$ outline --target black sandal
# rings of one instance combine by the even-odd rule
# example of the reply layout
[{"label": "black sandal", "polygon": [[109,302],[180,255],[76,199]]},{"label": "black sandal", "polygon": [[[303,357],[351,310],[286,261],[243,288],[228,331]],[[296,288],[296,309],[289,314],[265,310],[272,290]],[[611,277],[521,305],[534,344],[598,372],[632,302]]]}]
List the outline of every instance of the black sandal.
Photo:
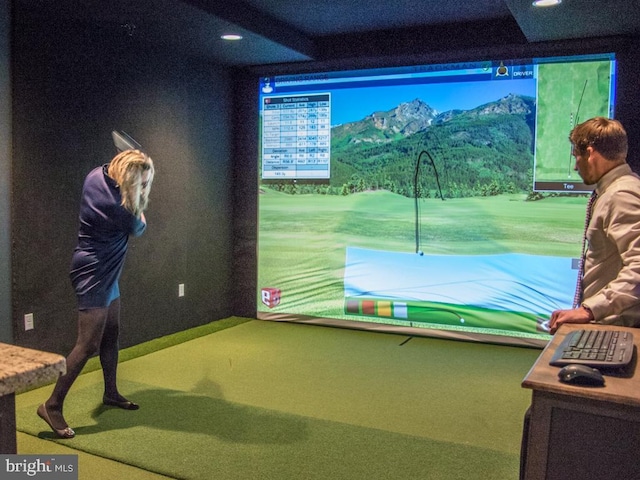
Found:
[{"label": "black sandal", "polygon": [[129,410],[135,410],[139,409],[139,405],[133,402],[126,400],[122,401],[114,400],[103,395],[103,405],[114,406],[122,409]]}]

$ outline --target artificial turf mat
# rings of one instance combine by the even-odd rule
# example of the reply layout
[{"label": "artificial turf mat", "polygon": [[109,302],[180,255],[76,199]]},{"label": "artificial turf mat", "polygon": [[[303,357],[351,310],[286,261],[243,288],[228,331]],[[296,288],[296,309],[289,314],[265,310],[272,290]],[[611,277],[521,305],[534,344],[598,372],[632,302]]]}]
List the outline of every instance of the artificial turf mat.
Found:
[{"label": "artificial turf mat", "polygon": [[273,322],[252,321],[121,363],[119,373],[121,391],[142,406],[133,412],[99,406],[102,390],[100,371],[83,374],[69,394],[64,414],[78,435],[73,440],[58,441],[35,414],[36,406],[48,396],[51,386],[17,396],[18,430],[171,477],[195,479],[359,479],[388,478],[392,479],[517,479],[522,418],[531,396],[519,384],[539,354],[539,350],[421,338],[410,339],[396,335]]}]

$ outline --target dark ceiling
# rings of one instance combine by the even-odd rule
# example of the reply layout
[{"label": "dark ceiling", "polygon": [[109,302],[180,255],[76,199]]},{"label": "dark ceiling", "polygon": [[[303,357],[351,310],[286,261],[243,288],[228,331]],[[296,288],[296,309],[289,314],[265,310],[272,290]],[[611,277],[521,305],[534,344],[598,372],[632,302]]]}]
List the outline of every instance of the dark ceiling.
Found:
[{"label": "dark ceiling", "polygon": [[[14,0],[14,19],[19,23],[35,15],[60,24],[60,28],[72,28],[76,22],[117,29],[120,34],[138,38],[157,47],[231,66],[245,66],[371,56],[407,54],[501,45],[616,36],[640,36],[640,0],[564,0],[558,7],[534,8],[529,0],[245,0]],[[243,35],[243,40],[232,42],[220,40],[220,34],[232,32]]]}]

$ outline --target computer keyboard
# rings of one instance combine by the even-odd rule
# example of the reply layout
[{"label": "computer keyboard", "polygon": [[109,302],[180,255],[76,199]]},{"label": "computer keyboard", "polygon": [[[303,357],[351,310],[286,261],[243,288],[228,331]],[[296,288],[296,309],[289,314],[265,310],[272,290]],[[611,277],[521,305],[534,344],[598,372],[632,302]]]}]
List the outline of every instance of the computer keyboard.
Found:
[{"label": "computer keyboard", "polygon": [[597,368],[621,368],[630,363],[633,355],[634,346],[632,333],[626,331],[605,329],[581,330],[571,331],[563,340],[556,350],[550,362],[554,366],[564,366],[570,364],[582,364]]}]

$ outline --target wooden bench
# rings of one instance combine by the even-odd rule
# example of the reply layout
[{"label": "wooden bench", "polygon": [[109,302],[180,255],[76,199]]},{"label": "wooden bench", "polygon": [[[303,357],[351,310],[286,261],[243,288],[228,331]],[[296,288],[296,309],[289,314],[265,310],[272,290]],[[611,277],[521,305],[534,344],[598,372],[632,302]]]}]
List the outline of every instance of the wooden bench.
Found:
[{"label": "wooden bench", "polygon": [[56,354],[0,343],[0,454],[17,454],[15,403],[15,394],[55,381],[61,375],[66,374],[66,362],[64,357]]}]

